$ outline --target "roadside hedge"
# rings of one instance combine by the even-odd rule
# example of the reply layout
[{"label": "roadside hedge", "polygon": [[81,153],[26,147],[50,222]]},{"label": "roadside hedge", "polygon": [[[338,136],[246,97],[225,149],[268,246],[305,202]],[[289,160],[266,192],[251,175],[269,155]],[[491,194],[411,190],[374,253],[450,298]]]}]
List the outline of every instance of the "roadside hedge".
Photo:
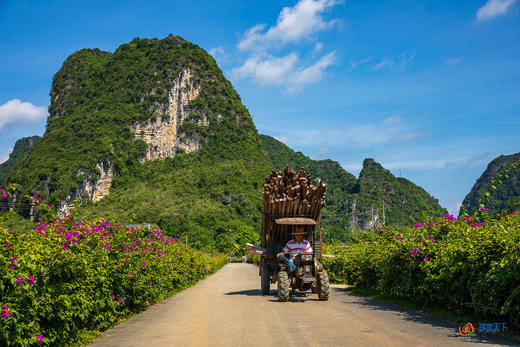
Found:
[{"label": "roadside hedge", "polygon": [[0,345],[26,346],[35,344],[50,345],[65,345],[81,343],[84,339],[110,327],[118,320],[144,310],[149,306],[191,285],[222,267],[229,259],[224,255],[215,255],[192,249],[174,239],[162,234],[160,230],[148,230],[120,225],[108,220],[100,219],[96,220],[78,219],[73,215],[47,223],[40,222],[31,232],[15,233],[0,226],[0,266],[2,270],[0,282]]},{"label": "roadside hedge", "polygon": [[376,232],[365,232],[358,235],[356,241],[339,247],[326,246],[324,253],[335,254],[335,258],[324,258],[323,263],[333,281],[350,284],[356,287],[375,290],[380,293],[406,298],[420,303],[447,308],[459,312],[471,313],[497,321],[505,321],[512,327],[520,328],[520,216],[515,212],[496,219],[489,219],[486,208],[481,208],[478,214],[472,217],[465,215],[458,219],[450,215],[434,220],[427,220],[412,227],[380,227]]}]

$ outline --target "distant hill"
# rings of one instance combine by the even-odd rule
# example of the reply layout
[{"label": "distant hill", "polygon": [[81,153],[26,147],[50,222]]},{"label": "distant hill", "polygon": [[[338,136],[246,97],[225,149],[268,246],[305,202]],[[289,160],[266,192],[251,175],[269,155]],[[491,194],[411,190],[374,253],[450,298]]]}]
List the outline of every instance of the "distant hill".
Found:
[{"label": "distant hill", "polygon": [[[200,248],[226,250],[237,238],[260,229],[261,189],[264,176],[272,169],[251,117],[231,83],[226,79],[212,56],[198,46],[178,36],[170,35],[163,39],[135,39],[118,47],[113,53],[94,49],[84,49],[71,54],[54,77],[50,93],[51,101],[45,134],[29,153],[18,162],[10,177],[10,181],[19,184],[19,196],[36,193],[63,213],[67,211],[75,198],[82,198],[88,202],[80,211],[91,216],[110,217],[140,223],[153,223],[170,235],[189,235],[190,245]],[[23,199],[17,199],[22,214],[27,215],[28,211],[23,209]]]},{"label": "distant hill", "polygon": [[488,165],[486,169],[478,179],[468,194],[462,202],[470,215],[479,207],[479,200],[484,194],[487,189],[491,193],[487,205],[493,215],[504,210],[516,210],[520,209],[520,170],[513,170],[508,174],[508,178],[504,178],[501,184],[497,184],[495,189],[490,189],[489,185],[491,180],[496,174],[515,161],[517,162],[520,152],[509,155],[502,155],[492,160]]},{"label": "distant hill", "polygon": [[325,225],[336,238],[341,238],[346,230],[368,230],[384,223],[390,225],[410,225],[413,219],[421,220],[423,211],[432,216],[439,216],[447,214],[447,210],[441,207],[436,199],[429,195],[425,190],[404,178],[397,178],[372,159],[365,159],[358,179],[341,167],[339,163],[331,160],[313,160],[300,152],[296,152],[281,142],[269,136],[260,134],[260,138],[273,165],[279,169],[287,165],[292,168],[305,167],[311,175],[319,177],[328,183],[328,190],[325,209],[323,211]]},{"label": "distant hill", "polygon": [[15,166],[18,161],[27,154],[32,147],[41,140],[41,136],[33,136],[31,137],[25,137],[20,139],[16,142],[12,152],[9,155],[9,159],[3,163],[0,164],[0,186],[4,185],[7,181],[9,175]]}]

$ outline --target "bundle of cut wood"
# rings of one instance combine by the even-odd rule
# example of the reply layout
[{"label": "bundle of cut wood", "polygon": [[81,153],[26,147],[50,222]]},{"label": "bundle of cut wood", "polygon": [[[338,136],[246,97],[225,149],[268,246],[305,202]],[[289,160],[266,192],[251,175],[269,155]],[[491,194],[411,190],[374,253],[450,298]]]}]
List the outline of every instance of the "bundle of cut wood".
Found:
[{"label": "bundle of cut wood", "polygon": [[307,175],[304,168],[301,168],[297,174],[295,170],[290,169],[286,166],[283,171],[273,169],[267,177],[264,185],[263,200],[263,215],[276,218],[291,217],[305,217],[317,220],[320,216],[321,210],[324,204],[326,193],[326,183],[322,182],[312,181],[310,175]]}]

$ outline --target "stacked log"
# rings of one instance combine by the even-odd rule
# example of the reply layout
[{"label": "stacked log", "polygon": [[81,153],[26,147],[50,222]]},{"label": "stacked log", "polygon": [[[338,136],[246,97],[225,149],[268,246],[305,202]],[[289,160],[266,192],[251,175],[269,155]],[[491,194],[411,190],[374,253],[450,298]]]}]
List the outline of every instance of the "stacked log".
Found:
[{"label": "stacked log", "polygon": [[286,166],[283,171],[274,169],[271,172],[266,178],[263,194],[263,211],[264,216],[273,218],[294,217],[305,217],[317,220],[325,203],[326,189],[326,183],[312,180],[310,175],[307,175],[304,168],[301,168],[297,174],[295,170],[290,169]]}]

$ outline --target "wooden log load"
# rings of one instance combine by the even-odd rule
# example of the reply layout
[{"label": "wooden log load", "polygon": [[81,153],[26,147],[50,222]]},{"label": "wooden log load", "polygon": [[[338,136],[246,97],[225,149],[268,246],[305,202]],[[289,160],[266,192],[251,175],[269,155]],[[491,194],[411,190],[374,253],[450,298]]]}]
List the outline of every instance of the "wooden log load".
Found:
[{"label": "wooden log load", "polygon": [[264,186],[263,197],[263,218],[303,217],[310,218],[317,220],[325,203],[326,189],[326,183],[322,182],[312,181],[310,175],[307,175],[304,168],[300,168],[299,173],[292,169],[290,169],[286,166],[283,171],[274,169],[271,172],[266,178]]}]

